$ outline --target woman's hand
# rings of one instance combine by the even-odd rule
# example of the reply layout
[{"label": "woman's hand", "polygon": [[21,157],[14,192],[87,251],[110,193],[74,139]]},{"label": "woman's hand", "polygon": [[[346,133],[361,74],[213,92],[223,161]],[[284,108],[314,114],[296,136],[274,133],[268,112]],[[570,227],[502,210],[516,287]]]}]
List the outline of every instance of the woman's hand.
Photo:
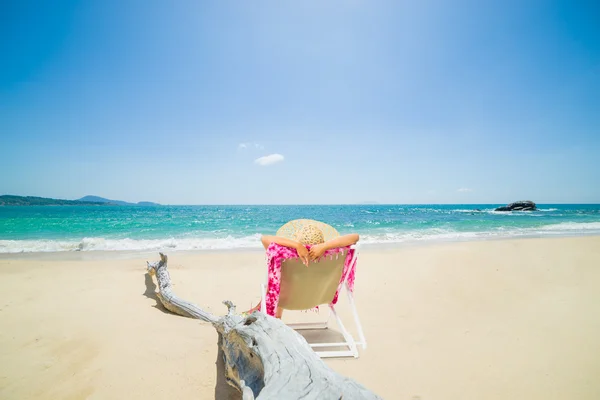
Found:
[{"label": "woman's hand", "polygon": [[318,259],[323,255],[326,250],[326,245],[323,243],[319,244],[317,244],[312,246],[309,252],[310,259],[314,261]]},{"label": "woman's hand", "polygon": [[309,259],[309,252],[307,248],[303,245],[302,244],[298,244],[297,249],[296,247],[297,251],[299,257],[306,266],[308,267]]}]

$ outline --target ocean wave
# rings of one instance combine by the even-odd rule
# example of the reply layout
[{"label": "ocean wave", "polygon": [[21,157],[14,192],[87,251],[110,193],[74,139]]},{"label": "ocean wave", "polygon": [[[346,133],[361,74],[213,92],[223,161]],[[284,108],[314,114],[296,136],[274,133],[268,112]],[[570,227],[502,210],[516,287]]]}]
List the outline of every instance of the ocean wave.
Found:
[{"label": "ocean wave", "polygon": [[489,209],[463,209],[441,210],[428,210],[428,212],[433,212],[452,215],[453,214],[463,214],[478,215],[482,214],[495,215],[507,217],[524,216],[531,216],[538,217],[543,215],[536,212],[543,210],[531,211],[516,211],[508,212],[496,211],[494,207]]},{"label": "ocean wave", "polygon": [[545,231],[596,231],[596,230],[600,231],[600,222],[562,222],[562,223],[546,225],[539,228],[538,229]]},{"label": "ocean wave", "polygon": [[153,251],[168,250],[173,251],[208,250],[257,249],[261,248],[260,234],[237,238],[230,236],[219,238],[175,238],[142,240],[130,239],[84,238],[80,240],[0,240],[0,253],[58,252],[119,251]]},{"label": "ocean wave", "polygon": [[457,241],[489,237],[491,232],[464,232],[436,229],[431,230],[398,232],[393,232],[382,234],[369,234],[361,235],[361,243],[368,245],[371,244],[390,244],[424,241]]},{"label": "ocean wave", "polygon": [[543,214],[537,213],[537,211],[516,211],[506,212],[491,210],[489,211],[483,211],[486,213],[492,215],[494,215],[506,217],[543,217]]},{"label": "ocean wave", "polygon": [[361,236],[361,242],[367,244],[388,244],[427,241],[464,241],[482,239],[494,239],[528,237],[536,237],[568,235],[591,235],[600,234],[600,222],[589,222],[585,223],[567,222],[562,223],[553,224],[536,227],[520,228],[514,227],[500,227],[492,230],[484,231],[457,231],[446,229],[435,228],[423,230],[376,233],[372,232]]},{"label": "ocean wave", "polygon": [[[119,251],[167,251],[222,250],[245,249],[261,249],[260,233],[242,237],[224,236],[220,238],[194,238],[136,239],[111,239],[99,237],[87,237],[80,240],[0,240],[0,253],[68,252]],[[441,228],[434,228],[407,230],[393,230],[377,228],[360,233],[362,243],[366,245],[404,243],[428,241],[463,241],[485,239],[527,237],[537,236],[584,235],[600,234],[600,222],[565,222],[534,227],[513,227],[505,226],[483,231],[459,231]]]},{"label": "ocean wave", "polygon": [[495,215],[514,216],[540,216],[539,212],[543,213],[548,212],[554,212],[560,210],[556,208],[540,209],[539,208],[534,211],[514,211],[510,212],[502,211],[496,211],[495,208],[490,208],[488,209],[457,209],[449,210],[450,212],[459,213],[465,213],[470,214],[483,213]]}]

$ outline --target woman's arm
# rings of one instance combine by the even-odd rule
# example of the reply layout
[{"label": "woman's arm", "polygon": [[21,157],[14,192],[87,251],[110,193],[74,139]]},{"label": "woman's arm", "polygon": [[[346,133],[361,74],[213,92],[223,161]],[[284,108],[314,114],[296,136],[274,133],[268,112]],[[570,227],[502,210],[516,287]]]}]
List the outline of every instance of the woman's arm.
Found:
[{"label": "woman's arm", "polygon": [[337,237],[325,242],[325,246],[326,250],[353,245],[359,241],[359,234],[349,234],[343,236]]},{"label": "woman's arm", "polygon": [[298,249],[298,247],[302,244],[290,239],[276,236],[263,235],[261,238],[261,242],[266,250],[272,242],[282,246],[290,248]]},{"label": "woman's arm", "polygon": [[309,255],[312,260],[315,260],[319,258],[323,255],[325,251],[335,248],[344,247],[352,245],[358,242],[359,238],[359,234],[351,234],[339,237],[330,240],[324,243],[312,246],[309,252]]},{"label": "woman's arm", "polygon": [[298,255],[304,264],[308,266],[309,261],[308,254],[308,249],[302,244],[293,240],[286,238],[274,236],[269,236],[265,235],[261,237],[261,241],[265,249],[268,249],[269,245],[273,243],[290,248],[293,248],[297,250]]}]

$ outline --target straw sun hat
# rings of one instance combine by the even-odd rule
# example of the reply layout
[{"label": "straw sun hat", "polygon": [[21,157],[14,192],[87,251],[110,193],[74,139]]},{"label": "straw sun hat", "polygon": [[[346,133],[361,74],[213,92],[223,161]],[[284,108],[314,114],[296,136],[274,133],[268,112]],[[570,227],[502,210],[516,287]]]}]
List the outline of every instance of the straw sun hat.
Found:
[{"label": "straw sun hat", "polygon": [[338,231],[330,225],[319,221],[307,219],[298,219],[290,221],[285,224],[277,231],[276,236],[283,237],[297,241],[305,245],[311,245],[323,243],[333,238],[340,236]]}]

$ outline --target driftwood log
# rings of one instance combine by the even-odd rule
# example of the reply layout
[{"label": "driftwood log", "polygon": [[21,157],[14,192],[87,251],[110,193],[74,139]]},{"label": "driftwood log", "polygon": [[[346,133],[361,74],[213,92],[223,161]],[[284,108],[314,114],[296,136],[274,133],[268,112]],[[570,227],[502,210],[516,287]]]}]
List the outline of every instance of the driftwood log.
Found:
[{"label": "driftwood log", "polygon": [[147,263],[147,273],[157,278],[159,291],[157,296],[166,309],[177,314],[210,322],[219,334],[218,344],[223,352],[226,381],[241,392],[243,400],[258,399],[262,400],[273,399],[336,399],[382,399],[352,379],[343,376],[330,369],[314,352],[303,337],[280,320],[256,311],[245,317],[236,313],[234,305],[229,301],[223,301],[228,308],[228,314],[219,318],[176,296],[173,292],[169,274],[167,270],[167,256],[160,252],[160,261]]}]

